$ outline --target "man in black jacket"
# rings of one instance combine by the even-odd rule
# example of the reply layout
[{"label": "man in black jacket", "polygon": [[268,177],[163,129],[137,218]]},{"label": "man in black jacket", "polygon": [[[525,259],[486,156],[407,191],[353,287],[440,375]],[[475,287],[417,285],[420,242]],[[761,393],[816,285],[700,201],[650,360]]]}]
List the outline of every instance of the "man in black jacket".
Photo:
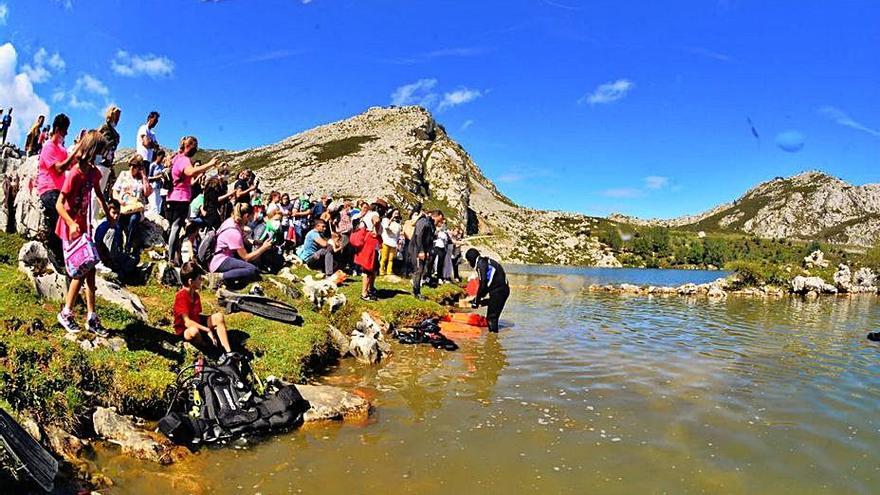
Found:
[{"label": "man in black jacket", "polygon": [[478,275],[480,284],[476,295],[471,303],[472,309],[487,304],[487,318],[490,332],[498,332],[499,319],[510,294],[510,290],[503,267],[496,261],[486,257],[482,257],[476,249],[470,248],[465,254],[465,258]]},{"label": "man in black jacket", "polygon": [[437,210],[431,212],[427,215],[419,218],[415,225],[412,239],[409,245],[409,250],[408,254],[413,264],[414,269],[412,278],[413,294],[416,298],[423,300],[424,298],[420,292],[422,279],[425,274],[433,247],[435,232],[435,225],[441,223],[444,218],[443,213]]}]

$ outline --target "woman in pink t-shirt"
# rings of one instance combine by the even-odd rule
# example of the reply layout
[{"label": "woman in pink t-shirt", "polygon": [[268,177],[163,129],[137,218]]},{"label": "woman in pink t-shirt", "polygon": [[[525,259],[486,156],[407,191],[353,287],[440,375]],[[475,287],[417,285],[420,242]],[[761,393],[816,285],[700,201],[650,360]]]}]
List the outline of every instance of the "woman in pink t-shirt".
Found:
[{"label": "woman in pink t-shirt", "polygon": [[[103,152],[106,142],[98,131],[88,131],[71,152],[75,164],[67,174],[56,204],[56,209],[60,218],[56,226],[55,232],[65,245],[90,232],[89,219],[89,208],[91,201],[91,194],[95,194],[106,218],[112,218],[100,187],[101,173],[94,164],[95,157]],[[87,328],[99,336],[106,337],[108,333],[101,325],[95,312],[95,295],[96,289],[95,270],[94,268],[80,278],[70,280],[64,308],[58,315],[58,322],[70,333],[76,333],[80,331],[72,312],[73,306],[85,279],[86,284]]]},{"label": "woman in pink t-shirt", "polygon": [[63,271],[64,267],[61,239],[54,233],[58,220],[56,205],[61,188],[63,186],[65,173],[70,167],[73,155],[69,156],[64,146],[64,139],[67,134],[70,123],[69,118],[64,114],[59,114],[54,118],[51,139],[43,145],[39,158],[36,186],[43,212],[43,223],[42,228],[46,235],[46,242],[51,260],[57,271]]},{"label": "woman in pink t-shirt", "polygon": [[223,222],[218,230],[214,254],[209,266],[210,272],[221,273],[224,283],[231,288],[237,288],[259,278],[259,270],[252,262],[256,261],[261,255],[273,247],[272,239],[267,239],[260,247],[250,252],[247,250],[242,228],[252,220],[253,212],[251,205],[244,203],[237,203],[233,209],[232,217]]},{"label": "woman in pink t-shirt", "polygon": [[167,197],[167,208],[171,225],[168,246],[168,261],[174,265],[179,266],[180,262],[180,233],[184,226],[189,215],[190,203],[192,198],[191,183],[206,171],[217,165],[217,159],[213,158],[206,164],[198,166],[193,165],[191,159],[198,150],[198,139],[192,136],[188,136],[181,139],[179,151],[172,159],[171,173],[172,183],[172,188]]}]

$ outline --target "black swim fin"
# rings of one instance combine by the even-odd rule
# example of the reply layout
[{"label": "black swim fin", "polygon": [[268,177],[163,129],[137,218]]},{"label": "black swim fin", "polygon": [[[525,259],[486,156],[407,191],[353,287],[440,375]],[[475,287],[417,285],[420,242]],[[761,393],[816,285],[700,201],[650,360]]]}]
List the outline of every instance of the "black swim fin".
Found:
[{"label": "black swim fin", "polygon": [[21,476],[19,473],[23,472],[46,492],[54,490],[54,480],[58,471],[58,461],[48,452],[32,437],[4,410],[0,409],[0,440],[13,470],[20,480]]},{"label": "black swim fin", "polygon": [[880,332],[870,332],[872,333],[868,333],[867,338],[869,340],[877,342],[880,342]]}]

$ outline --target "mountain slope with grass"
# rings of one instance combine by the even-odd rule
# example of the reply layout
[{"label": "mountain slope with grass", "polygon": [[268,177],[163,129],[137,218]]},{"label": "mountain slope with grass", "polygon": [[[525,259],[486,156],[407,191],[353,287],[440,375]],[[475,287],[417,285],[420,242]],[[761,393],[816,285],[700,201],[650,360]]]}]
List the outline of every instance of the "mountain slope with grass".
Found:
[{"label": "mountain slope with grass", "polygon": [[519,262],[615,266],[617,262],[596,238],[595,230],[606,220],[576,214],[533,210],[520,207],[503,195],[483,173],[463,148],[449,137],[443,127],[423,107],[406,107],[372,108],[362,114],[300,133],[275,144],[243,151],[222,153],[234,170],[253,169],[261,178],[261,189],[298,193],[307,187],[314,187],[317,193],[333,193],[336,197],[357,198],[383,197],[395,206],[408,210],[420,202],[425,209],[441,209],[451,225],[464,228],[473,238],[473,242],[506,261]]},{"label": "mountain slope with grass", "polygon": [[646,226],[659,226],[692,231],[741,233],[768,239],[789,239],[859,246],[873,246],[880,238],[880,184],[852,185],[840,179],[818,171],[810,171],[786,178],[779,177],[756,186],[732,203],[721,205],[702,214],[669,220],[640,220],[622,216],[612,216],[612,220]]}]

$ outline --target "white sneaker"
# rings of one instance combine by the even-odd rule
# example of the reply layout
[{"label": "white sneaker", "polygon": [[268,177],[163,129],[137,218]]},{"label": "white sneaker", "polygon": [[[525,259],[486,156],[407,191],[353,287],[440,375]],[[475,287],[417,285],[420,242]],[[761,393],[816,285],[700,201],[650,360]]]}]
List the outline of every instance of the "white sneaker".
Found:
[{"label": "white sneaker", "polygon": [[72,313],[65,314],[65,312],[63,311],[57,315],[57,320],[62,327],[70,334],[78,334],[81,330],[80,326],[76,322]]}]

